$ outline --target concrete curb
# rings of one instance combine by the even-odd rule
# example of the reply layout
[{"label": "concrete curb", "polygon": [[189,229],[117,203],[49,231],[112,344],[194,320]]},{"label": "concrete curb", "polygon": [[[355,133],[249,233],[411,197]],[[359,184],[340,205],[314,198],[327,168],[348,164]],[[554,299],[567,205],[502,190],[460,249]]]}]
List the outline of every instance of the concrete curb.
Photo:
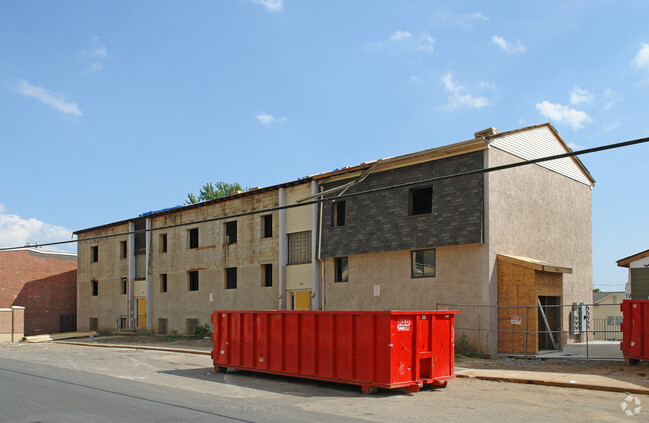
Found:
[{"label": "concrete curb", "polygon": [[211,355],[211,351],[207,351],[191,349],[176,348],[164,347],[148,346],[144,345],[122,344],[112,344],[90,343],[84,342],[62,341],[55,341],[55,343],[60,344],[75,345],[95,347],[106,348],[114,348],[135,349],[150,350],[171,352],[192,354],[207,355]]},{"label": "concrete curb", "polygon": [[649,389],[611,386],[596,385],[590,384],[550,381],[538,379],[526,378],[520,378],[474,375],[456,374],[456,378],[463,378],[476,379],[488,381],[495,381],[511,383],[528,384],[547,386],[593,390],[624,393],[635,394],[649,395]]}]

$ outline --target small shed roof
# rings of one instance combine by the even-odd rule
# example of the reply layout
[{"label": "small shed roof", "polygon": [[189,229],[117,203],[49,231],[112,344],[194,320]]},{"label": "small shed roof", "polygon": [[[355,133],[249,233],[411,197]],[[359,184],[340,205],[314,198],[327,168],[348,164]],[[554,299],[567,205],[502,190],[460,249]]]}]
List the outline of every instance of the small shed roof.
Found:
[{"label": "small shed roof", "polygon": [[497,254],[497,259],[507,262],[534,269],[534,270],[557,273],[564,273],[571,274],[573,269],[554,265],[543,261],[525,257],[520,257],[514,256]]}]

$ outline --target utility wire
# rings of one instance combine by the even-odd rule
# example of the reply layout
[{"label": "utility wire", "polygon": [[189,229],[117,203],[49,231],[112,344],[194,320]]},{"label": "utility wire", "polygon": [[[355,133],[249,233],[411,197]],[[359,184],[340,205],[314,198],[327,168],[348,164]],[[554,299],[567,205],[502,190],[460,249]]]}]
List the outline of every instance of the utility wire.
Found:
[{"label": "utility wire", "polygon": [[12,250],[36,247],[51,246],[90,241],[134,234],[164,230],[201,223],[206,223],[235,218],[311,205],[332,200],[339,200],[372,193],[439,181],[465,176],[489,173],[544,162],[609,150],[616,149],[649,142],[649,137],[638,139],[591,148],[550,156],[487,168],[478,169],[408,182],[340,195],[335,197],[324,198],[303,202],[299,204],[280,206],[242,213],[205,219],[160,227],[125,232],[74,240],[47,243],[14,247],[8,247],[0,248],[0,251]]}]

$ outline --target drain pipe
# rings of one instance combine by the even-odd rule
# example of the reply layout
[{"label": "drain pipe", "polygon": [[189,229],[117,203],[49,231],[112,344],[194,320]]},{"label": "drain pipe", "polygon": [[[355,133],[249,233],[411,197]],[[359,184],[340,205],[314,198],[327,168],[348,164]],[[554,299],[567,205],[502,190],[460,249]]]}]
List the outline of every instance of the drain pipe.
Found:
[{"label": "drain pipe", "polygon": [[[322,230],[323,218],[323,205],[324,201],[320,201],[319,204],[320,210],[318,232],[318,238],[317,259],[320,265],[320,277],[321,291],[320,289],[321,297],[321,305],[320,310],[326,310],[325,301],[325,278],[324,280],[325,273],[324,266],[324,262],[321,257]],[[320,192],[322,196],[323,186],[320,186]]]},{"label": "drain pipe", "polygon": [[151,269],[150,267],[151,257],[152,218],[146,218],[146,244],[145,242],[146,252],[146,328],[147,334],[152,334],[153,307],[153,295]]},{"label": "drain pipe", "polygon": [[[312,268],[311,266],[312,274],[312,284],[311,282],[313,297],[312,309],[320,310],[321,299],[320,288],[320,261],[317,259],[319,251],[317,253],[317,241],[315,236],[312,236],[311,254]],[[316,234],[318,231],[318,204],[311,204],[311,224],[312,234]],[[319,188],[317,181],[311,181],[311,194],[318,196]]]},{"label": "drain pipe", "polygon": [[[278,231],[279,267],[278,306],[278,310],[282,310],[285,309],[284,304],[284,296],[287,259],[287,246],[286,223],[286,209],[280,209],[278,212],[278,224],[279,228]],[[286,206],[286,188],[279,188],[279,206],[282,207]]]},{"label": "drain pipe", "polygon": [[134,222],[128,222],[128,231],[129,231],[127,248],[128,256],[128,268],[127,303],[127,329],[135,329],[134,304],[134,291],[135,269],[135,254],[134,250],[135,242],[135,233],[134,235],[135,227]]}]

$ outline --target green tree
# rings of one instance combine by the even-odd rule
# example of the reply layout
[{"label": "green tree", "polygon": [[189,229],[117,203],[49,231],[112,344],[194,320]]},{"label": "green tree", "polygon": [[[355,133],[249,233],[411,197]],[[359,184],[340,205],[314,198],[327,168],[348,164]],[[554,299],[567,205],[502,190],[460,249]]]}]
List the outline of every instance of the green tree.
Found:
[{"label": "green tree", "polygon": [[187,205],[210,200],[228,196],[238,190],[244,190],[239,183],[217,182],[214,184],[208,182],[200,189],[198,195],[191,193],[188,194],[185,203]]}]

